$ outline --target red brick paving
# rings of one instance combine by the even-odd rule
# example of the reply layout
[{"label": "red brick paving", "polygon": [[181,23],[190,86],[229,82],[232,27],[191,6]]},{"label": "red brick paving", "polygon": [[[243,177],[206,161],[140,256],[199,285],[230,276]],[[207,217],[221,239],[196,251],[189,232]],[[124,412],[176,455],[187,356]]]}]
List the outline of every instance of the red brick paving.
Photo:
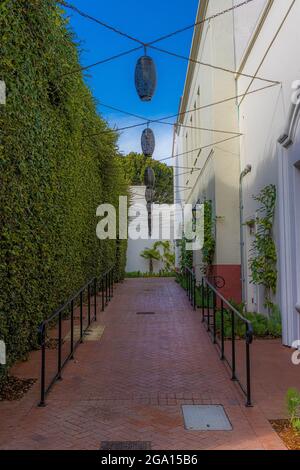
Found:
[{"label": "red brick paving", "polygon": [[[200,313],[192,310],[184,292],[172,279],[137,279],[126,281],[118,286],[115,297],[104,313],[98,315],[98,324],[105,325],[105,331],[100,341],[87,341],[76,350],[75,360],[69,363],[63,371],[63,381],[56,384],[48,396],[46,408],[37,408],[39,388],[38,382],[20,402],[0,403],[1,422],[0,449],[99,449],[102,441],[152,441],[152,449],[193,449],[286,449],[266,419],[274,417],[261,382],[256,383],[256,390],[266,409],[266,414],[258,404],[252,409],[245,409],[244,400],[236,385],[229,380],[228,372],[221,361],[202,324]],[[223,404],[233,426],[232,432],[197,432],[184,430],[181,404]],[[39,367],[39,352],[34,352],[29,361],[14,368],[13,373],[25,377],[38,377]],[[135,315],[139,311],[155,311],[156,315],[147,316]],[[279,406],[278,389],[274,391]]]}]

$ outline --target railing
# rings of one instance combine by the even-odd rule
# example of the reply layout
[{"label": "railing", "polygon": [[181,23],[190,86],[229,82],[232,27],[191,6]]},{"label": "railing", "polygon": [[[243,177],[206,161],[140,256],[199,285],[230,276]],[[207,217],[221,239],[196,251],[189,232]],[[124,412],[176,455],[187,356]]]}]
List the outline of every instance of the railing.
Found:
[{"label": "railing", "polygon": [[[210,334],[214,344],[219,347],[221,355],[221,360],[226,362],[232,371],[232,380],[238,383],[242,391],[246,397],[246,407],[252,407],[251,392],[251,375],[250,346],[253,341],[253,328],[251,322],[242,316],[240,312],[233,307],[217,290],[208,279],[203,278],[201,287],[202,289],[202,320],[207,326],[207,330]],[[237,362],[236,343],[237,345],[236,331],[237,321],[241,322],[245,328],[245,366],[246,380],[244,386],[237,372]],[[225,345],[227,338],[225,338],[225,313],[229,314],[230,318],[230,339],[231,360],[227,357],[227,353]],[[217,326],[217,314],[219,322]]]},{"label": "railing", "polygon": [[[47,320],[43,321],[39,328],[41,352],[41,380],[40,401],[39,406],[45,406],[45,399],[55,382],[62,379],[62,371],[68,361],[74,358],[74,353],[79,344],[82,343],[85,335],[92,322],[97,321],[97,297],[101,291],[101,308],[103,312],[105,307],[113,296],[114,284],[114,267],[112,267],[99,278],[92,279],[75,294],[63,305],[50,316]],[[54,345],[50,342],[54,340]]]},{"label": "railing", "polygon": [[190,302],[194,309],[195,311],[196,309],[196,276],[193,270],[187,267],[185,267],[183,271],[184,272],[178,272],[176,273],[177,279],[178,282],[182,284],[183,287],[186,291]]}]

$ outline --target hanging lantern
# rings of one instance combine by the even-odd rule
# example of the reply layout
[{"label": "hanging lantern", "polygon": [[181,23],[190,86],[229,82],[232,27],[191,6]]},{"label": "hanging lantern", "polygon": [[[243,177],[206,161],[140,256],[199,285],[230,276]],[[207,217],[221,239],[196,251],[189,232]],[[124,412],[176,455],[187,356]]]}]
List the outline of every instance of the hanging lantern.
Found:
[{"label": "hanging lantern", "polygon": [[146,157],[151,156],[153,155],[155,148],[155,137],[153,131],[149,128],[145,128],[142,134],[141,141],[141,145],[143,153]]},{"label": "hanging lantern", "polygon": [[151,188],[147,188],[145,194],[145,198],[147,203],[152,203],[154,198],[154,190]]},{"label": "hanging lantern", "polygon": [[155,175],[153,170],[151,167],[147,167],[145,171],[144,178],[144,182],[146,187],[151,188],[153,188],[155,185]]},{"label": "hanging lantern", "polygon": [[136,64],[135,75],[135,84],[137,92],[139,96],[142,101],[151,101],[156,89],[156,68],[153,59],[149,56],[145,54],[144,56],[140,57]]}]

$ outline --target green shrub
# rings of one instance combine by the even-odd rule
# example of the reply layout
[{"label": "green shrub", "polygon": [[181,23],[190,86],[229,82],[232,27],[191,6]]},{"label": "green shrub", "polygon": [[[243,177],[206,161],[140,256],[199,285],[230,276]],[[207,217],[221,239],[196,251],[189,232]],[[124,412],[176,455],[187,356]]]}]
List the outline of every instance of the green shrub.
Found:
[{"label": "green shrub", "polygon": [[[244,317],[252,323],[254,334],[254,336],[258,338],[262,338],[270,336],[274,338],[278,338],[281,337],[281,318],[277,319],[265,316],[261,314],[257,313],[241,312]],[[224,309],[224,326],[225,338],[231,338],[231,313]],[[236,336],[241,338],[245,336],[245,326],[244,322],[235,315],[235,326]],[[218,331],[221,331],[221,312],[217,310],[216,317],[216,323]]]},{"label": "green shrub", "polygon": [[7,104],[0,107],[0,127],[1,131],[0,154],[1,173],[0,192],[1,221],[0,226],[0,336],[7,344],[8,365],[23,357],[37,345],[37,325],[76,290],[90,278],[104,271],[118,259],[117,276],[123,276],[125,262],[126,242],[121,242],[118,254],[115,240],[100,242],[96,237],[96,208],[103,202],[117,204],[119,194],[126,194],[127,186],[124,180],[116,146],[117,134],[108,131],[107,123],[97,114],[95,102],[83,79],[82,73],[72,73],[79,68],[78,52],[72,35],[54,0],[3,0],[0,5],[0,31],[1,37],[0,80],[5,80],[7,89]]},{"label": "green shrub", "polygon": [[296,432],[300,432],[300,393],[297,389],[293,388],[290,388],[287,393],[286,398],[286,403],[291,425]]},{"label": "green shrub", "polygon": [[125,274],[125,278],[160,278],[164,277],[173,278],[176,276],[174,272],[164,272],[162,271],[158,273],[142,273],[139,271],[135,271],[137,272],[133,272],[127,273]]}]

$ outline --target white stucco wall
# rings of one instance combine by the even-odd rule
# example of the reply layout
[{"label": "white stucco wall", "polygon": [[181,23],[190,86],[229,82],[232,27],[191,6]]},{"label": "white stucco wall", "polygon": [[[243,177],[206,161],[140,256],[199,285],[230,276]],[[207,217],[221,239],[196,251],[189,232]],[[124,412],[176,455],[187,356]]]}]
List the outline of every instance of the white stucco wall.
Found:
[{"label": "white stucco wall", "polygon": [[[157,241],[163,240],[161,239],[163,238],[157,239],[145,240],[140,240],[142,239],[134,240],[128,239],[128,241],[126,271],[128,273],[139,271],[142,273],[149,273],[149,261],[141,257],[139,254],[147,248],[152,248],[153,244]],[[131,205],[138,204],[142,204],[146,207],[145,193],[146,187],[144,186],[133,186],[130,188],[131,196]],[[163,264],[161,261],[157,261],[153,260],[154,273],[159,273],[160,270],[163,269]],[[171,237],[170,241],[173,247],[173,237]],[[162,226],[163,222],[161,222],[160,228],[164,227]],[[160,247],[159,250],[162,255],[162,250]]]},{"label": "white stucco wall", "polygon": [[[197,59],[222,67],[280,82],[277,86],[251,94],[242,100],[238,98],[225,105],[205,109],[193,116],[193,125],[238,130],[243,134],[239,140],[205,149],[199,154],[196,167],[202,170],[189,177],[188,183],[192,190],[180,193],[183,200],[194,202],[203,195],[215,199],[216,215],[226,218],[217,223],[217,247],[216,261],[227,262],[239,259],[239,214],[238,175],[248,165],[252,165],[252,171],[243,180],[243,222],[255,218],[258,207],[252,196],[258,194],[266,185],[275,184],[278,193],[274,234],[278,255],[278,286],[274,301],[279,304],[283,319],[283,342],[288,345],[300,339],[300,140],[300,125],[297,130],[293,145],[285,150],[277,141],[286,126],[291,100],[293,82],[300,79],[300,35],[299,30],[300,2],[292,0],[257,0],[245,6],[211,21],[204,26]],[[217,72],[202,66],[197,66],[191,83],[186,83],[185,91],[188,95],[187,110],[228,97],[243,94],[250,83],[249,92],[271,84],[268,82],[236,75],[229,75],[221,71]],[[248,227],[243,226],[245,283],[247,309],[264,312],[264,289],[251,283],[249,268],[249,253],[254,238]],[[175,136],[176,146],[182,151],[204,145],[220,136],[197,131],[193,137],[183,128]],[[209,0],[206,16],[238,4],[241,0]],[[193,155],[189,160],[182,158],[179,162],[191,165],[197,156]],[[187,115],[183,123],[190,124],[191,115]],[[181,187],[188,182],[180,180]],[[227,221],[227,227],[222,227],[223,221]]]},{"label": "white stucco wall", "polygon": [[[177,182],[175,177],[175,190],[177,194],[176,183],[187,190],[181,188],[180,199],[188,203],[194,204],[205,199],[213,201],[214,215],[216,219],[216,249],[214,265],[240,265],[239,203],[238,198],[240,165],[239,156],[239,138],[232,139],[234,132],[238,133],[238,114],[234,100],[222,103],[216,106],[205,106],[236,95],[236,84],[234,75],[205,66],[204,63],[213,64],[235,70],[235,57],[233,31],[233,14],[228,14],[204,24],[200,45],[196,59],[204,65],[196,65],[191,81],[188,73],[184,92],[187,97],[186,105],[182,111],[193,110],[185,115],[175,137],[175,150],[181,153],[200,148],[199,150],[177,157],[176,166],[186,167],[186,175]],[[210,16],[222,10],[232,7],[232,0],[209,1],[206,16]],[[201,266],[201,255],[195,254],[195,261],[196,273]],[[192,129],[183,126],[200,127],[204,130]],[[174,175],[179,170],[174,169]]]},{"label": "white stucco wall", "polygon": [[[300,3],[296,1],[286,19],[285,18],[289,8],[292,4],[292,0],[275,0],[272,5],[244,65],[244,72],[252,74],[258,71],[260,77],[280,81],[281,85],[246,97],[239,106],[240,129],[243,134],[240,148],[242,168],[251,163],[252,171],[243,182],[244,220],[251,219],[255,216],[258,206],[251,196],[259,193],[262,188],[271,183],[276,185],[278,194],[274,233],[278,254],[278,270],[279,274],[277,294],[273,300],[280,305],[283,317],[284,343],[289,345],[300,338],[300,317],[295,307],[300,298],[300,275],[299,271],[300,251],[300,233],[299,228],[300,218],[300,172],[294,165],[300,158],[300,127],[292,147],[286,151],[277,141],[285,127],[291,100],[293,81],[300,79],[300,62],[294,59],[299,56],[300,49],[299,36]],[[263,288],[252,286],[248,270],[246,278],[246,298],[249,309],[263,310],[264,296]],[[245,249],[245,256],[248,260],[251,246],[251,237],[248,228],[244,227]],[[235,30],[235,42],[240,43],[240,28],[249,23],[249,18],[243,17],[240,11],[239,28]],[[240,77],[238,81],[238,92],[242,94],[249,84],[249,79]],[[251,87],[251,91],[268,84],[268,83],[255,80]]]}]

